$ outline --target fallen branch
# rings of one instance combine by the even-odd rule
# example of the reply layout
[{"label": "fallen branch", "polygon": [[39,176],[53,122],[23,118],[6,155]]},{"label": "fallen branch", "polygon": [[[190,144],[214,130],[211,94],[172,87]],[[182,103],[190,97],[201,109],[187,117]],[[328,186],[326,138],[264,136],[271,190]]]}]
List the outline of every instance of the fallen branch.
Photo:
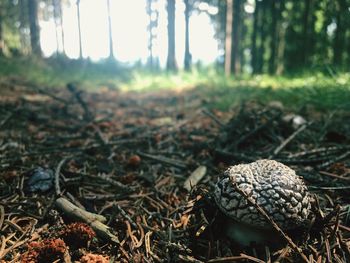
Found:
[{"label": "fallen branch", "polygon": [[69,201],[63,197],[59,197],[55,203],[57,207],[69,217],[86,223],[91,226],[98,236],[114,243],[120,243],[120,242],[117,236],[111,233],[110,228],[102,222],[106,222],[106,218],[104,216],[91,213],[76,206]]},{"label": "fallen branch", "polygon": [[186,180],[184,183],[184,188],[188,191],[190,191],[192,187],[196,186],[200,180],[204,177],[207,171],[207,170],[206,166],[200,166],[195,170],[194,170],[191,174]]},{"label": "fallen branch", "polygon": [[60,182],[59,184],[60,174],[62,167],[67,160],[67,157],[66,157],[62,159],[57,166],[56,170],[55,171],[55,192],[57,196],[60,196],[61,195]]},{"label": "fallen branch", "polygon": [[297,130],[281,143],[274,151],[272,155],[270,155],[269,159],[270,159],[275,156],[291,142],[296,136],[304,130],[306,129],[306,127],[310,124],[304,124]]},{"label": "fallen branch", "polygon": [[216,123],[222,127],[225,127],[225,124],[214,115],[213,113],[206,109],[203,109],[202,112],[209,117],[215,121]]}]

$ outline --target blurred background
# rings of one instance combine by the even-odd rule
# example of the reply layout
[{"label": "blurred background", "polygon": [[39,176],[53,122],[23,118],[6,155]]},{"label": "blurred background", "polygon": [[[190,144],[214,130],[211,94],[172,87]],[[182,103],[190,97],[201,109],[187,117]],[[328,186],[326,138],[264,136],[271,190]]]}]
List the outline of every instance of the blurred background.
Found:
[{"label": "blurred background", "polygon": [[[0,75],[5,76],[16,76],[50,86],[60,85],[69,81],[78,81],[94,87],[107,82],[108,86],[131,89],[195,86],[205,83],[212,86],[232,86],[236,82],[226,83],[228,81],[244,79],[255,80],[261,85],[271,87],[285,85],[295,86],[324,83],[325,78],[331,78],[330,83],[347,84],[349,80],[348,70],[350,63],[350,0],[259,0],[76,0],[0,0]],[[288,78],[292,84],[279,81],[284,77]],[[304,77],[299,83],[296,77]],[[210,83],[214,78],[220,82]],[[282,76],[278,78],[270,76]]]}]

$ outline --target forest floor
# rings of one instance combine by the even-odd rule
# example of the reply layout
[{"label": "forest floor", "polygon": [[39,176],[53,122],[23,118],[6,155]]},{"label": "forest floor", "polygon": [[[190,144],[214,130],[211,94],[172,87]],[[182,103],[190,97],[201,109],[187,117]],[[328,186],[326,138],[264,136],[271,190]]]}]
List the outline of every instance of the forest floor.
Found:
[{"label": "forest floor", "polygon": [[[11,78],[1,80],[0,120],[0,262],[110,262],[141,262],[233,262],[237,261],[262,262],[350,262],[350,115],[345,104],[330,111],[320,110],[315,106],[287,107],[283,101],[271,100],[264,103],[248,100],[233,107],[213,108],[218,99],[226,97],[225,91],[211,94],[200,89],[190,89],[137,92],[126,92],[108,88],[86,91],[70,84],[65,88],[43,89],[30,83]],[[243,247],[226,238],[221,224],[224,216],[218,211],[211,197],[214,185],[222,172],[230,165],[249,162],[269,157],[290,166],[303,178],[317,201],[314,208],[316,218],[307,240],[287,242],[278,248]],[[71,224],[82,221],[88,224]]]}]

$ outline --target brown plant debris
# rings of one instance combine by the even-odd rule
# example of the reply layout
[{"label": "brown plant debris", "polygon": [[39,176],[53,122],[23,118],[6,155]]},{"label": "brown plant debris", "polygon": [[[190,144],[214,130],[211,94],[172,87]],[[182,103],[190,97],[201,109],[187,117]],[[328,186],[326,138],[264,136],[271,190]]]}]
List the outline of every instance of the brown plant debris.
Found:
[{"label": "brown plant debris", "polygon": [[84,223],[76,222],[78,223],[72,223],[68,225],[64,228],[60,234],[60,236],[65,242],[68,246],[78,248],[83,247],[87,247],[89,242],[93,239],[96,235],[92,228],[88,225]]},{"label": "brown plant debris", "polygon": [[[307,106],[299,110],[290,110],[249,102],[227,111],[207,108],[207,103],[215,102],[216,96],[209,97],[198,91],[159,91],[155,93],[126,93],[104,89],[88,92],[78,89],[73,85],[47,90],[38,97],[32,85],[17,79],[2,80],[0,86],[0,262],[35,262],[39,258],[69,262],[69,256],[76,261],[86,254],[86,260],[94,260],[85,253],[108,256],[114,262],[245,262],[298,262],[302,260],[312,262],[350,262],[350,131],[349,112],[323,113]],[[221,178],[222,172],[230,166],[270,158],[289,166],[302,178],[315,200],[311,210],[314,216],[309,229],[301,233],[290,233],[275,222],[289,241],[280,243],[280,247],[251,245],[245,246],[226,238],[224,226],[227,218],[218,208],[213,197],[215,185]],[[303,119],[300,127],[285,119],[290,113]],[[50,176],[31,176],[37,167],[50,172]],[[88,248],[88,241],[93,235],[88,224],[97,234]],[[71,244],[80,242],[83,247],[78,249]],[[60,237],[67,241],[68,249],[63,241]]]},{"label": "brown plant debris", "polygon": [[101,255],[91,254],[93,253],[87,253],[87,254],[83,256],[80,260],[81,263],[109,263],[109,258]]},{"label": "brown plant debris", "polygon": [[24,263],[36,263],[53,262],[57,260],[65,258],[64,257],[64,255],[67,249],[67,247],[63,240],[59,239],[52,239],[50,240],[44,240],[40,242],[32,242],[28,244],[28,250],[22,255],[21,262]]}]

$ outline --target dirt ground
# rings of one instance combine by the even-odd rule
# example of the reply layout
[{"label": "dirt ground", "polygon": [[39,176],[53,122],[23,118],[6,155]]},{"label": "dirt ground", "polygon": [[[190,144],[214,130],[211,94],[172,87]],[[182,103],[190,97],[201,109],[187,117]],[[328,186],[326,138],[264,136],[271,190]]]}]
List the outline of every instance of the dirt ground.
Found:
[{"label": "dirt ground", "polygon": [[[6,79],[0,86],[0,262],[240,262],[350,262],[350,130],[349,113],[343,112],[319,113],[306,106],[297,112],[291,112],[278,102],[261,105],[248,101],[226,112],[206,108],[209,99],[197,91],[162,91],[155,93],[124,93],[106,88],[96,92],[86,92],[72,84],[60,89],[43,89],[34,85]],[[289,239],[278,248],[253,246],[244,247],[226,238],[222,223],[225,218],[216,207],[212,195],[214,185],[228,166],[267,158],[279,161],[293,168],[305,181],[315,200],[313,210],[314,218],[309,230],[301,240],[285,233]]]}]

